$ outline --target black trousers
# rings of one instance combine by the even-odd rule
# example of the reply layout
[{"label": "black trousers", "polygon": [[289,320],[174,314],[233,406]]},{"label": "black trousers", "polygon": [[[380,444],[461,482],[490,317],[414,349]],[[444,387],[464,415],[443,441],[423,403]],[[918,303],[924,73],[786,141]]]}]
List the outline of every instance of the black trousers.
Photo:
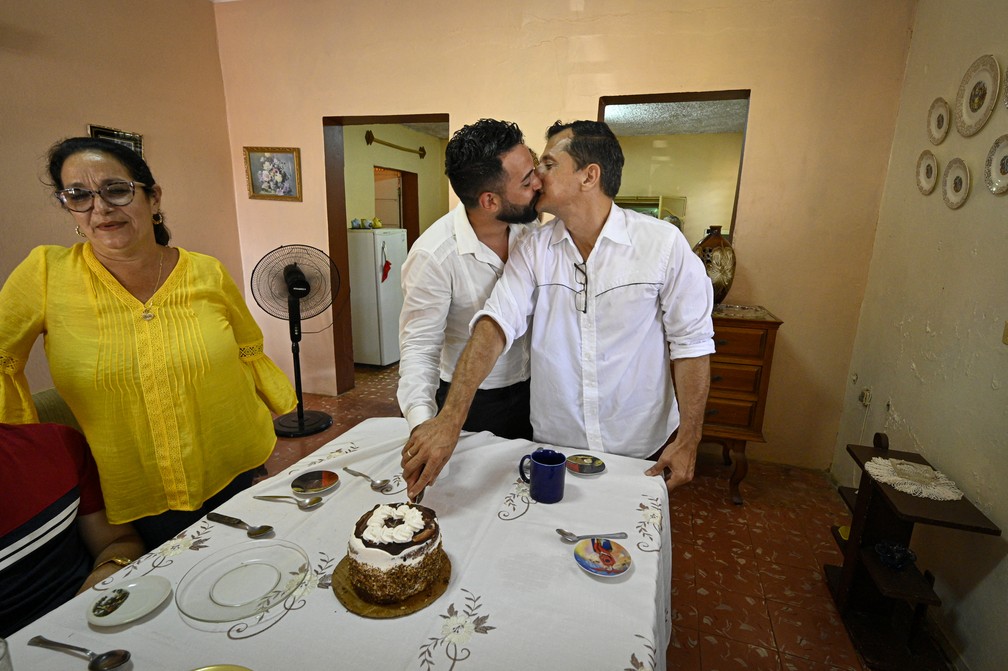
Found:
[{"label": "black trousers", "polygon": [[148,550],[152,550],[173,537],[234,496],[252,485],[256,469],[238,474],[224,489],[205,501],[199,509],[191,511],[173,510],[135,520],[131,523],[136,529]]},{"label": "black trousers", "polygon": [[[530,384],[527,380],[507,387],[495,389],[479,389],[476,393],[463,426],[464,430],[476,432],[488,431],[502,438],[532,440],[532,427],[530,421]],[[443,407],[451,384],[441,379],[435,399],[439,411]]]}]

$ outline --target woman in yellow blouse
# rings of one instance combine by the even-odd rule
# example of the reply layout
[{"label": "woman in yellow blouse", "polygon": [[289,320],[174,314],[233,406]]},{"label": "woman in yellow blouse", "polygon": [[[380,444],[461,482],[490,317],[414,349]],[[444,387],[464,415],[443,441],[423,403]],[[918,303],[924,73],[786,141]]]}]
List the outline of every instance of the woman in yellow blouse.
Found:
[{"label": "woman in yellow blouse", "polygon": [[297,405],[289,380],[263,352],[263,337],[233,280],[215,258],[171,246],[160,208],[162,192],[145,161],[129,147],[86,137],[67,139],[50,149],[48,169],[58,199],[70,214],[83,241],[70,247],[38,246],[10,275],[0,293],[0,422],[23,423],[38,421],[23,369],[33,343],[42,334],[52,379],[84,430],[98,466],[109,521],[114,524],[132,522],[150,548],[170,538],[252,482],[252,471],[267,460],[276,442],[270,411],[285,414]]}]

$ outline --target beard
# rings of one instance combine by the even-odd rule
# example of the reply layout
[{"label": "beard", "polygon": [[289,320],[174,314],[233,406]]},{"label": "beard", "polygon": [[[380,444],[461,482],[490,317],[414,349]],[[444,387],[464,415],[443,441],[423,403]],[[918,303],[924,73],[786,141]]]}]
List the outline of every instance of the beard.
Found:
[{"label": "beard", "polygon": [[505,203],[505,206],[497,217],[497,219],[505,223],[512,224],[522,224],[531,222],[536,220],[538,215],[535,207],[539,197],[539,193],[535,194],[530,202],[524,206],[515,204],[509,201]]}]

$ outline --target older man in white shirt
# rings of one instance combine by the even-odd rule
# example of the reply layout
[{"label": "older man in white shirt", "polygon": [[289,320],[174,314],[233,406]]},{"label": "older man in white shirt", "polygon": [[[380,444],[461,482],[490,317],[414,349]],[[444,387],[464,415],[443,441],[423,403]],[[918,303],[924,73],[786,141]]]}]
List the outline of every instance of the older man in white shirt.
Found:
[{"label": "older man in white shirt", "polygon": [[[468,340],[470,321],[485,303],[504,268],[510,252],[526,228],[525,223],[537,220],[535,205],[541,186],[532,155],[517,124],[484,118],[457,131],[446,146],[445,172],[461,204],[430,226],[414,243],[401,270],[404,302],[400,318],[400,379],[397,398],[411,430],[436,415],[450,389],[456,363]],[[521,337],[500,357],[479,386],[461,428],[472,431],[488,431],[505,438],[532,438],[529,414],[529,358],[526,337]]]},{"label": "older man in white shirt", "polygon": [[709,354],[713,352],[713,289],[702,264],[679,231],[665,222],[615,206],[624,158],[617,139],[603,122],[580,121],[551,127],[539,168],[543,191],[536,209],[556,215],[557,219],[530,234],[513,249],[508,266],[483,311],[474,316],[472,336],[457,365],[452,390],[439,416],[415,430],[403,450],[402,463],[410,497],[418,495],[450,459],[471,393],[495,361],[531,323],[532,417],[535,440],[658,460],[646,473],[663,476],[670,491],[692,479],[709,383]]}]

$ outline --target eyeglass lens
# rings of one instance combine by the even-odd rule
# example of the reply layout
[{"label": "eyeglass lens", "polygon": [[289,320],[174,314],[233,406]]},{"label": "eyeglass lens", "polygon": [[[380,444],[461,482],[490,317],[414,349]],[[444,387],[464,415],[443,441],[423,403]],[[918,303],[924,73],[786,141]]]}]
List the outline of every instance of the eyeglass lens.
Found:
[{"label": "eyeglass lens", "polygon": [[575,292],[575,304],[576,310],[587,313],[587,275],[585,263],[574,263],[576,281],[581,285],[581,289]]},{"label": "eyeglass lens", "polygon": [[58,197],[69,210],[77,212],[87,212],[93,208],[95,196],[100,196],[106,203],[116,206],[125,206],[133,201],[135,190],[135,182],[118,181],[105,184],[96,191],[77,187],[67,188],[57,192]]}]

